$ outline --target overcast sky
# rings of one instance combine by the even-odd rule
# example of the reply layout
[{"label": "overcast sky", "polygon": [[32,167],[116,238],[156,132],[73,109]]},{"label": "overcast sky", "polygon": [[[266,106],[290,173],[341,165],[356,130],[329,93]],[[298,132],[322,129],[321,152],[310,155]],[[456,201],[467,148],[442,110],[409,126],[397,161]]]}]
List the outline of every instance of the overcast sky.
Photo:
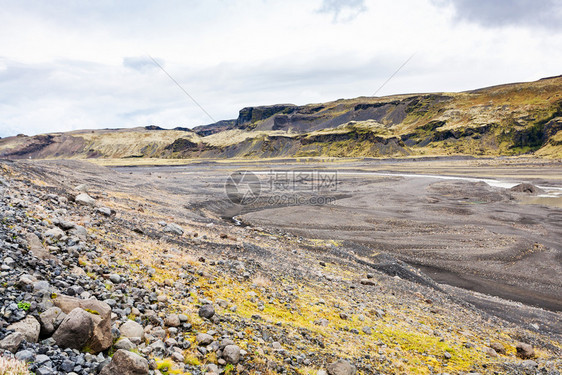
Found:
[{"label": "overcast sky", "polygon": [[559,0],[191,0],[165,1],[131,0],[64,1],[0,1],[0,137],[19,133],[32,134],[88,128],[129,127],[155,124],[167,128],[179,126],[189,127],[214,122],[192,102],[148,56],[153,56],[174,79],[216,120],[236,118],[241,107],[280,103],[304,104],[371,95],[409,58],[414,55],[398,74],[378,92],[378,96],[401,93],[467,90],[496,84],[531,80],[562,74],[562,6]]}]

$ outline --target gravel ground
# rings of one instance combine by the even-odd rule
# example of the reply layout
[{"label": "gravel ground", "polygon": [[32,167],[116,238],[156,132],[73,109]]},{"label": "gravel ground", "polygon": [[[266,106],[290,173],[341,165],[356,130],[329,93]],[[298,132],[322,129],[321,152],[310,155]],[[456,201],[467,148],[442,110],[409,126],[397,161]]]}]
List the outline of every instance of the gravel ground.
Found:
[{"label": "gravel ground", "polygon": [[[426,233],[418,226],[386,216],[374,221],[359,210],[329,236],[317,236],[328,215],[317,211],[309,218],[314,227],[288,228],[271,223],[238,227],[224,220],[224,208],[237,212],[216,193],[233,166],[217,168],[212,174],[207,165],[195,174],[139,170],[118,172],[75,161],[2,163],[1,198],[0,346],[4,356],[26,361],[36,374],[186,373],[317,374],[475,373],[558,374],[561,368],[560,314],[437,283],[390,251],[373,252],[370,242],[341,237],[340,233],[383,232],[401,228],[403,237]],[[508,232],[493,235],[505,239],[506,246],[478,252],[478,257],[511,257]],[[263,210],[259,205],[245,209],[275,220],[289,214],[282,206]],[[466,187],[437,185],[417,186],[429,195],[459,189],[464,195]],[[503,203],[507,193],[485,190],[477,199]],[[395,178],[362,186],[398,186],[405,179]],[[445,238],[446,219],[429,228]],[[403,256],[411,256],[411,247],[404,246]],[[361,191],[359,180],[348,183]],[[460,260],[474,264],[460,251]],[[460,238],[475,230],[469,226]],[[481,248],[469,243],[463,249]]]}]

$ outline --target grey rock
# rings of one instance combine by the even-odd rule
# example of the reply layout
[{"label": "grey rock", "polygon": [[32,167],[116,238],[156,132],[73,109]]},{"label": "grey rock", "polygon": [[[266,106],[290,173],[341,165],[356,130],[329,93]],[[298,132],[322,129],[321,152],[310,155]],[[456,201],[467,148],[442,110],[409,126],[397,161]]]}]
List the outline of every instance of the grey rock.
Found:
[{"label": "grey rock", "polygon": [[214,341],[213,336],[210,335],[205,333],[198,333],[196,337],[196,342],[201,346],[205,346],[210,344]]},{"label": "grey rock", "polygon": [[484,351],[488,357],[494,358],[498,356],[497,352],[492,348],[488,347],[487,349],[486,347]]},{"label": "grey rock", "polygon": [[34,294],[35,293],[44,293],[42,294],[49,293],[51,290],[51,286],[48,281],[42,280],[40,281],[38,281],[34,282],[33,287]]},{"label": "grey rock", "polygon": [[89,188],[87,184],[81,184],[75,187],[76,192],[77,191],[84,192],[88,192],[89,190]]},{"label": "grey rock", "polygon": [[152,350],[152,353],[156,356],[161,357],[165,354],[166,350],[166,347],[164,343],[160,340],[159,340],[155,342],[149,345],[149,346]]},{"label": "grey rock", "polygon": [[96,209],[96,213],[97,212],[107,217],[110,217],[112,213],[111,209],[106,207],[100,207]]},{"label": "grey rock", "polygon": [[99,375],[113,375],[117,374],[122,375],[149,375],[149,368],[147,360],[135,353],[120,349],[114,355],[110,363],[102,369]]},{"label": "grey rock", "polygon": [[220,371],[217,365],[211,363],[206,365],[206,374],[212,375],[210,374],[217,374],[217,375],[221,372]]},{"label": "grey rock", "polygon": [[516,346],[516,351],[517,351],[516,355],[520,358],[525,359],[530,359],[535,357],[535,353],[533,347],[530,345],[525,343],[519,342]]},{"label": "grey rock", "polygon": [[230,339],[225,339],[220,342],[220,348],[221,350],[225,348],[226,346],[231,345],[235,345],[234,341]]},{"label": "grey rock", "polygon": [[86,193],[81,193],[75,197],[75,202],[80,205],[90,206],[94,206],[95,202],[95,200]]},{"label": "grey rock", "polygon": [[52,307],[47,310],[39,315],[39,319],[41,326],[41,333],[44,335],[49,336],[53,334],[60,324],[66,315],[62,311],[59,307]]},{"label": "grey rock", "polygon": [[46,231],[44,234],[46,237],[50,237],[55,239],[58,240],[59,240],[66,235],[65,234],[64,231],[57,227],[55,227]]},{"label": "grey rock", "polygon": [[26,238],[30,252],[36,257],[40,259],[47,260],[51,259],[55,260],[56,258],[52,255],[49,252],[44,246],[40,239],[33,233],[26,234]]},{"label": "grey rock", "polygon": [[170,233],[175,234],[180,236],[183,235],[184,231],[180,226],[174,223],[169,223],[164,227],[163,231],[167,233]]},{"label": "grey rock", "polygon": [[176,351],[172,353],[171,357],[175,362],[182,363],[185,361],[185,357],[179,352]]},{"label": "grey rock", "polygon": [[94,329],[89,341],[87,343],[88,348],[93,352],[96,353],[106,350],[112,345],[113,339],[111,332],[111,308],[103,302],[93,299],[89,299],[85,300],[66,296],[59,296],[54,301],[55,306],[60,307],[63,312],[68,313],[75,308],[79,307],[91,313],[91,316],[94,323]]},{"label": "grey rock", "polygon": [[520,193],[535,194],[540,193],[544,193],[544,190],[536,186],[529,183],[521,183],[511,188],[510,187],[510,191]]},{"label": "grey rock", "polygon": [[38,340],[40,332],[40,323],[32,316],[28,316],[23,320],[6,327],[10,330],[22,333],[26,341],[32,343],[36,343]]},{"label": "grey rock", "polygon": [[372,279],[361,279],[360,282],[362,285],[375,286],[378,284]]},{"label": "grey rock", "polygon": [[109,278],[112,283],[117,284],[121,282],[121,276],[117,274],[111,274]]},{"label": "grey rock", "polygon": [[223,350],[222,356],[224,360],[228,363],[233,364],[235,365],[239,363],[240,359],[240,347],[236,345],[227,345]]},{"label": "grey rock", "polygon": [[327,366],[327,371],[329,375],[355,375],[357,370],[356,370],[355,366],[351,365],[347,360],[340,359],[337,361],[332,363]]},{"label": "grey rock", "polygon": [[56,343],[61,347],[81,350],[91,338],[94,328],[94,323],[91,314],[81,308],[77,307],[70,312],[63,321],[52,336]]},{"label": "grey rock", "polygon": [[188,316],[184,314],[178,314],[178,317],[181,323],[184,323],[188,321]]},{"label": "grey rock", "polygon": [[117,349],[129,350],[129,351],[135,348],[136,346],[127,338],[122,338],[118,340],[114,346]]},{"label": "grey rock", "polygon": [[215,311],[213,305],[209,304],[203,306],[199,309],[198,313],[200,317],[208,319],[212,318],[215,314]]},{"label": "grey rock", "polygon": [[36,356],[35,363],[39,366],[41,366],[50,362],[51,361],[49,357],[48,356],[43,354],[40,354]]},{"label": "grey rock", "polygon": [[181,324],[179,317],[177,314],[172,314],[167,317],[166,317],[164,322],[166,326],[171,327],[179,327]]},{"label": "grey rock", "polygon": [[143,339],[144,337],[144,330],[142,326],[138,323],[132,320],[128,320],[128,321],[122,324],[119,328],[120,332],[121,332],[121,336],[128,338],[132,338],[137,337]]},{"label": "grey rock", "polygon": [[69,230],[75,227],[77,225],[74,223],[69,221],[61,220],[55,221],[54,219],[53,224],[54,224],[58,226],[64,230]]},{"label": "grey rock", "polygon": [[35,371],[35,375],[56,375],[56,371],[48,367],[42,366],[44,367],[41,367]]},{"label": "grey rock", "polygon": [[0,341],[0,349],[5,350],[7,350],[13,353],[15,353],[19,348],[22,342],[25,338],[24,335],[20,332],[14,332],[5,337],[4,339]]},{"label": "grey rock", "polygon": [[166,331],[163,329],[159,327],[157,327],[151,331],[152,336],[153,336],[160,339],[164,339],[166,336]]},{"label": "grey rock", "polygon": [[33,351],[29,350],[23,350],[21,351],[20,351],[15,354],[15,358],[21,361],[27,362],[31,362],[35,360],[35,354]]},{"label": "grey rock", "polygon": [[60,365],[60,369],[67,373],[71,372],[74,368],[75,367],[75,363],[73,361],[66,359],[68,360],[64,360]]},{"label": "grey rock", "polygon": [[79,225],[75,225],[75,227],[70,230],[69,233],[73,236],[75,236],[82,240],[86,240],[87,238],[87,231],[85,227]]},{"label": "grey rock", "polygon": [[506,351],[504,345],[500,343],[496,342],[492,342],[490,345],[490,348],[494,349],[496,353],[504,355],[506,354]]}]

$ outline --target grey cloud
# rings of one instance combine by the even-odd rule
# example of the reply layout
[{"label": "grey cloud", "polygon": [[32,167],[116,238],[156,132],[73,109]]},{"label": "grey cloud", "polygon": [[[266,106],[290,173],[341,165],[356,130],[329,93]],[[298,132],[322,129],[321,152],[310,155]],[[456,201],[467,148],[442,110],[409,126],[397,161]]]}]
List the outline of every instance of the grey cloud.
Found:
[{"label": "grey cloud", "polygon": [[454,7],[457,19],[473,22],[488,27],[499,27],[507,25],[539,27],[549,29],[562,29],[562,3],[557,0],[445,0],[436,0],[435,3],[440,4],[450,4]]},{"label": "grey cloud", "polygon": [[361,13],[367,10],[367,8],[365,4],[365,0],[323,0],[322,5],[318,11],[321,13],[332,14],[334,22],[347,22],[352,20],[358,16]]},{"label": "grey cloud", "polygon": [[[154,63],[148,56],[146,57],[141,56],[139,57],[123,57],[123,66],[129,68],[136,70],[140,72],[145,72],[153,70],[158,69],[158,68]],[[157,60],[160,65],[164,65],[163,61]]]},{"label": "grey cloud", "polygon": [[[121,127],[157,124],[164,127],[191,126],[209,123],[209,119],[162,73],[148,74],[128,67],[123,60],[122,66],[115,66],[75,61],[61,61],[50,63],[29,65],[8,61],[6,70],[0,74],[0,135],[7,136],[23,132],[33,134],[50,131],[63,131],[75,128],[106,127]],[[304,63],[291,60],[269,61],[252,65],[226,63],[199,69],[187,66],[177,66],[169,72],[217,120],[237,117],[239,109],[250,105],[271,104],[281,102],[304,104],[312,99],[299,95],[306,90],[318,93],[313,101],[322,101],[370,94],[387,76],[395,67],[381,59],[361,62],[350,61],[348,54],[339,54],[327,60],[322,58]],[[142,66],[141,62],[133,58],[126,63]]]}]

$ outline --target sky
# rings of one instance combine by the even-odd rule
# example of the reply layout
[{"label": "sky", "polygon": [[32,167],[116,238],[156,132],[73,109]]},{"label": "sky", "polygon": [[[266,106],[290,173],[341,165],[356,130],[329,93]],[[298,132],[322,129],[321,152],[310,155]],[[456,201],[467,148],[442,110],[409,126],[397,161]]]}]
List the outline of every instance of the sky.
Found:
[{"label": "sky", "polygon": [[165,128],[190,127],[235,118],[242,107],[283,103],[306,104],[363,96],[426,92],[461,91],[505,83],[528,81],[562,74],[562,0],[162,0],[81,1],[75,0],[0,1],[0,138],[23,133],[28,135],[69,130],[157,125]]}]

